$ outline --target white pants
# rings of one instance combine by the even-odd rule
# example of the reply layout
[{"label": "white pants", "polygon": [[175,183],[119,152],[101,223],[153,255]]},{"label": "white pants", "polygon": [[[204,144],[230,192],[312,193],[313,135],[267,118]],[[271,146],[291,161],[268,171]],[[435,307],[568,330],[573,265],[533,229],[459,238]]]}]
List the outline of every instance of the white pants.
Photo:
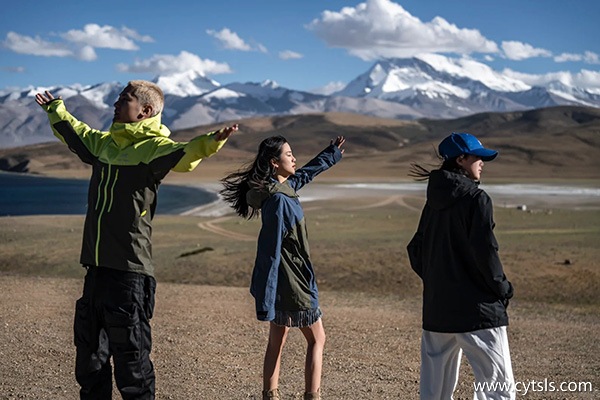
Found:
[{"label": "white pants", "polygon": [[496,328],[484,329],[471,332],[459,333],[440,333],[423,330],[421,348],[421,365],[420,398],[424,400],[446,400],[453,399],[452,395],[457,385],[461,359],[463,350],[473,370],[475,379],[474,394],[473,400],[504,399],[515,400],[516,393],[509,349],[506,326]]}]

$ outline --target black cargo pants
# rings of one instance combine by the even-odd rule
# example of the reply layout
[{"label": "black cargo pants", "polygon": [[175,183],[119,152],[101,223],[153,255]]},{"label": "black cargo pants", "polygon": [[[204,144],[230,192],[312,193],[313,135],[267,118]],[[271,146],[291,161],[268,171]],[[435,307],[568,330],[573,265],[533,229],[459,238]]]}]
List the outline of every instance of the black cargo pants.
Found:
[{"label": "black cargo pants", "polygon": [[156,284],[154,278],[145,275],[108,268],[90,266],[85,277],[83,295],[76,303],[74,326],[74,340],[76,348],[76,378],[81,387],[80,392],[80,399],[106,400],[112,398],[112,369],[110,361],[112,355],[116,385],[124,400],[146,400],[155,398],[155,377],[153,365],[150,359],[151,345],[151,330],[149,322],[152,317]]}]

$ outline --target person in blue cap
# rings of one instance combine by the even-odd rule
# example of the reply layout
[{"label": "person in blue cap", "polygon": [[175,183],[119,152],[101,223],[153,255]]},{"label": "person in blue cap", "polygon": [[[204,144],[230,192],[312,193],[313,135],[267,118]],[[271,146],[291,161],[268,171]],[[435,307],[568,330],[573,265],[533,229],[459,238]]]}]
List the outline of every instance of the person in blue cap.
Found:
[{"label": "person in blue cap", "polygon": [[428,180],[427,200],[421,215],[417,231],[407,247],[411,267],[423,281],[420,399],[451,399],[458,381],[458,374],[463,351],[472,367],[475,378],[474,399],[515,399],[516,393],[507,336],[508,317],[507,310],[509,300],[513,295],[513,286],[506,278],[498,253],[498,244],[494,235],[493,205],[490,197],[479,186],[484,162],[495,160],[499,152],[484,147],[476,137],[467,133],[452,133],[439,144],[438,151],[443,161],[440,168],[430,171],[415,163],[409,174],[419,180]]}]

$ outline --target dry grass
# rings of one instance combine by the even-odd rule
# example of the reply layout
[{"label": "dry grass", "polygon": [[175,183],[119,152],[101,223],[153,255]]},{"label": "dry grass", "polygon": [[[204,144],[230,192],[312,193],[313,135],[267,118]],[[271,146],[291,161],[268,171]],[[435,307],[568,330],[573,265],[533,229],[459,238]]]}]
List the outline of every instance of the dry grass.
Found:
[{"label": "dry grass", "polygon": [[[415,231],[422,202],[418,197],[404,200],[409,208],[377,198],[356,198],[309,202],[305,206],[312,253],[318,274],[320,288],[326,290],[392,294],[398,294],[404,298],[420,294],[420,282],[409,267],[405,247]],[[501,255],[507,274],[516,286],[518,295],[522,300],[584,305],[600,305],[600,249],[597,245],[600,234],[600,212],[594,209],[582,210],[557,209],[538,212],[524,212],[513,209],[497,208],[495,214],[497,235],[501,248]],[[217,219],[205,217],[159,215],[155,219],[153,243],[157,277],[160,281],[212,285],[247,287],[254,259],[259,220],[247,221],[232,215]],[[74,277],[82,275],[78,262],[83,216],[28,216],[0,218],[0,272],[21,275]],[[200,228],[207,223],[234,235],[224,236]],[[379,207],[368,206],[379,203]]]}]

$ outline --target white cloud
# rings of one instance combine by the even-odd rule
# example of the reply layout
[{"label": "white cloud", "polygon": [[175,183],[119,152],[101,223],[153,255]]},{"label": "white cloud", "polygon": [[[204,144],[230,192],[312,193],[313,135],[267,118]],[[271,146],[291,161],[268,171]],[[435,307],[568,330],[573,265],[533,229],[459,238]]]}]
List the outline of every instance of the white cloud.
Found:
[{"label": "white cloud", "polygon": [[26,54],[30,55],[52,57],[52,56],[61,57],[65,57],[74,56],[74,52],[62,43],[55,43],[46,41],[37,36],[35,37],[31,37],[18,34],[14,32],[8,32],[5,40],[2,44],[6,48],[20,54]]},{"label": "white cloud", "polygon": [[596,53],[589,51],[583,53],[585,54],[567,53],[563,53],[559,55],[554,57],[554,62],[580,62],[582,61],[588,64],[600,64],[600,56]]},{"label": "white cloud", "polygon": [[93,47],[88,45],[81,47],[77,52],[77,58],[84,61],[93,61],[97,59],[97,55]]},{"label": "white cloud", "polygon": [[226,49],[244,51],[258,51],[264,53],[268,52],[267,48],[263,45],[259,43],[254,46],[252,46],[245,41],[234,32],[227,28],[223,28],[223,29],[219,31],[211,30],[206,30],[207,34],[217,39],[222,47]]},{"label": "white cloud", "polygon": [[268,52],[267,48],[263,45],[259,43],[257,46],[257,51],[264,53],[268,53]]},{"label": "white cloud", "polygon": [[310,90],[311,93],[326,95],[331,95],[331,94],[341,90],[348,84],[345,83],[340,81],[336,81],[334,82],[330,82],[324,86]]},{"label": "white cloud", "polygon": [[600,89],[600,71],[593,71],[584,69],[577,73],[573,73],[568,71],[561,71],[543,74],[530,74],[514,71],[510,69],[506,69],[501,72],[507,76],[520,80],[532,86],[543,86],[549,83],[558,81],[566,85],[574,86],[594,90]]},{"label": "white cloud", "polygon": [[344,48],[351,54],[366,60],[371,60],[384,57],[410,57],[423,52],[448,52],[462,54],[469,54],[474,52],[495,53],[499,51],[495,42],[487,39],[476,29],[459,28],[440,17],[435,17],[429,22],[424,22],[413,16],[400,5],[390,0],[369,0],[354,7],[345,7],[338,11],[324,11],[319,18],[313,20],[307,27],[330,46]]},{"label": "white cloud", "polygon": [[202,59],[196,55],[187,51],[183,51],[178,55],[155,55],[148,59],[135,61],[133,65],[121,64],[117,64],[117,69],[122,72],[166,74],[189,71],[187,70],[193,70],[205,75],[232,73],[230,66],[226,63],[220,63],[212,60]]},{"label": "white cloud", "polygon": [[95,24],[86,24],[82,30],[71,30],[65,33],[59,34],[62,38],[68,41],[82,45],[87,45],[96,48],[106,48],[122,50],[135,50],[139,49],[135,42],[136,40],[145,42],[152,41],[152,37],[139,35],[136,31],[128,28],[118,29],[109,25],[102,26]]},{"label": "white cloud", "polygon": [[125,27],[124,26],[121,30],[124,35],[131,38],[136,41],[147,43],[151,43],[155,41],[154,40],[151,36],[147,35],[142,35],[140,34],[136,31],[132,29]]},{"label": "white cloud", "polygon": [[584,88],[589,88],[600,89],[600,71],[593,71],[584,69],[577,73],[574,78],[574,82]]},{"label": "white cloud", "polygon": [[118,29],[110,26],[100,26],[96,24],[86,24],[82,30],[71,30],[57,35],[65,42],[50,42],[39,37],[31,37],[12,32],[8,32],[6,39],[2,42],[2,46],[17,53],[39,56],[56,57],[73,57],[83,61],[92,61],[97,59],[96,48],[105,48],[123,50],[138,50],[137,42],[150,42],[154,40],[149,36],[144,36],[129,28]]},{"label": "white cloud", "polygon": [[301,54],[290,50],[287,50],[279,52],[279,58],[283,60],[298,59],[305,57]]},{"label": "white cloud", "polygon": [[536,57],[551,57],[552,53],[545,49],[539,48],[535,48],[528,44],[517,41],[502,41],[502,49],[506,57],[511,60],[521,60]]},{"label": "white cloud", "polygon": [[554,59],[555,62],[566,62],[581,61],[583,57],[582,56],[581,54],[567,53],[562,53],[562,54],[555,56]]},{"label": "white cloud", "polygon": [[10,66],[6,66],[4,67],[0,67],[0,70],[11,73],[24,73],[25,71],[25,67],[20,66],[14,67]]},{"label": "white cloud", "polygon": [[588,51],[587,50],[584,54],[583,58],[586,63],[591,64],[600,64],[600,58],[598,54]]}]

